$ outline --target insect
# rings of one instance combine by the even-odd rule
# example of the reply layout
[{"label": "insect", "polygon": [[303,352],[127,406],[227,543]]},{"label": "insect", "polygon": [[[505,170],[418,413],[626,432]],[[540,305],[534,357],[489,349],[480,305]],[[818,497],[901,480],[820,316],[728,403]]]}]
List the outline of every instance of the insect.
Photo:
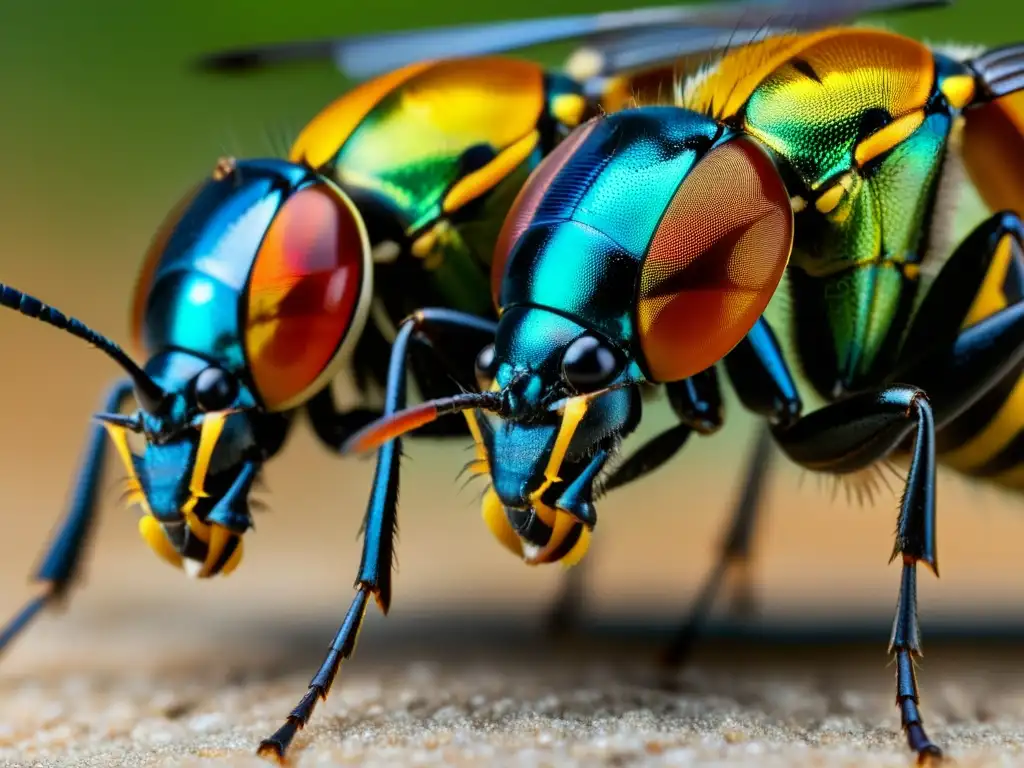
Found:
[{"label": "insect", "polygon": [[[1014,161],[1024,156],[1024,43],[966,53],[944,52],[882,29],[834,28],[773,36],[729,51],[680,86],[675,106],[649,105],[589,120],[537,169],[513,205],[496,249],[493,294],[500,313],[494,339],[477,357],[480,391],[406,407],[396,383],[388,415],[351,438],[345,451],[380,450],[372,504],[381,504],[385,485],[395,494],[395,447],[401,435],[444,414],[461,412],[472,426],[478,449],[476,468],[492,481],[482,511],[499,539],[530,562],[577,561],[597,520],[592,501],[606,462],[639,419],[639,386],[663,382],[681,423],[642,448],[627,463],[633,481],[680,450],[688,428],[717,429],[718,359],[744,407],[766,420],[767,430],[747,471],[748,497],[740,507],[729,541],[748,539],[772,441],[797,465],[822,473],[851,475],[899,454],[909,461],[893,553],[903,566],[890,646],[897,668],[897,704],[908,744],[922,763],[943,757],[923,726],[914,663],[921,650],[915,594],[918,562],[937,572],[935,478],[937,460],[970,475],[1019,486],[1022,416],[1014,401],[1024,367],[1024,231],[1018,213],[1022,199]],[[944,239],[942,214],[960,162],[993,212],[954,248]],[[795,354],[788,360],[761,308],[783,266]],[[687,171],[660,184],[635,170],[677,160]],[[405,328],[470,321],[424,308]],[[793,367],[825,405],[806,414]],[[630,180],[645,193],[629,205],[615,196]],[[341,630],[334,647],[350,650],[358,621]],[[361,581],[351,616],[360,616],[372,584]],[[727,562],[715,569],[705,596],[713,595]],[[731,336],[749,321],[753,326],[734,347]],[[391,349],[396,366],[405,350]]]},{"label": "insect", "polygon": [[[580,122],[600,112],[614,112],[641,97],[670,93],[681,61],[763,36],[779,20],[792,30],[842,22],[872,10],[930,7],[936,0],[848,1],[822,4],[748,2],[697,6],[671,6],[583,16],[528,20],[433,30],[376,34],[318,43],[292,43],[220,52],[201,59],[204,71],[248,71],[287,61],[330,57],[349,78],[373,78],[337,99],[305,126],[291,150],[289,161],[314,168],[331,178],[354,203],[368,230],[374,261],[370,320],[355,346],[351,369],[363,394],[371,384],[383,389],[387,379],[388,349],[400,321],[422,306],[448,307],[491,321],[497,319],[488,289],[493,245],[505,215],[528,174]],[[450,391],[452,378],[464,387],[475,383],[471,362],[479,344],[437,330],[431,346],[443,352],[444,365],[415,345],[411,370],[424,398],[437,397]],[[562,71],[549,70],[526,60],[492,55],[527,45],[573,38],[585,40]],[[578,608],[581,577],[572,572],[549,612],[552,630],[573,625]],[[328,443],[333,446],[365,421],[366,410],[339,420]],[[432,427],[434,435],[469,436],[460,420],[443,420]]]},{"label": "insect", "polygon": [[[283,447],[294,412],[305,408],[320,439],[335,448],[379,413],[372,409],[338,412],[328,387],[332,375],[350,365],[358,380],[386,383],[385,412],[395,412],[405,387],[391,384],[411,347],[429,330],[430,347],[409,362],[424,397],[435,399],[450,376],[471,379],[478,351],[495,337],[494,308],[485,300],[493,273],[469,244],[495,238],[504,213],[530,168],[561,143],[540,141],[542,135],[562,136],[591,109],[569,80],[536,76],[525,89],[533,98],[491,100],[495,112],[474,113],[483,134],[521,118],[524,100],[533,105],[534,145],[525,155],[480,151],[476,135],[464,126],[446,126],[469,146],[434,163],[436,175],[420,175],[421,186],[405,188],[409,170],[429,166],[430,153],[419,149],[387,166],[388,153],[413,144],[392,98],[409,82],[387,74],[329,107],[302,132],[288,160],[221,161],[212,175],[172,211],[151,245],[140,279],[133,315],[134,336],[148,360],[141,367],[110,340],[14,288],[3,287],[0,303],[65,329],[105,350],[124,370],[128,380],[113,387],[91,439],[73,503],[36,573],[45,588],[0,634],[2,648],[46,605],[66,592],[76,575],[97,502],[96,485],[104,460],[103,444],[108,434],[129,474],[129,494],[143,509],[139,532],[159,556],[200,578],[231,573],[242,558],[242,537],[251,525],[247,496],[263,464]],[[347,631],[287,724],[260,747],[264,753],[281,755],[327,690],[365,609],[369,588],[385,612],[390,601],[391,530],[397,477],[386,461],[376,479],[359,582],[364,588],[344,624]],[[589,539],[587,488],[593,477],[581,475],[576,517],[560,516],[547,540],[567,546],[527,555],[533,562],[579,560]],[[716,421],[708,373],[701,372],[669,392],[697,428]],[[430,329],[398,322],[417,306],[438,306]],[[419,434],[475,434],[475,421],[455,429],[440,421],[417,427]],[[606,41],[606,51],[653,39],[651,28]],[[767,279],[752,290],[751,301],[771,295]],[[486,516],[500,538],[509,535],[494,513]],[[119,411],[133,393],[139,409],[127,416]],[[133,451],[130,433],[143,435],[146,448]],[[544,520],[533,517],[534,539],[543,536]],[[593,16],[575,19],[587,28],[600,27]],[[401,140],[380,149],[390,130]],[[493,232],[474,241],[474,228]],[[418,73],[447,70],[424,64]],[[423,189],[435,196],[420,205]],[[484,100],[479,79],[474,95]],[[482,64],[468,61],[464,72]]]},{"label": "insect", "polygon": [[[179,201],[154,236],[140,272],[131,316],[134,346],[147,360],[140,366],[110,340],[13,288],[5,287],[5,305],[86,337],[108,352],[128,375],[104,398],[102,421],[90,437],[71,507],[50,543],[36,577],[45,587],[0,633],[1,650],[48,604],[65,594],[76,577],[97,505],[97,482],[105,462],[104,441],[108,434],[128,474],[128,498],[143,507],[139,533],[159,557],[201,579],[233,572],[243,556],[242,537],[251,525],[247,499],[261,467],[283,447],[295,411],[305,410],[320,440],[333,449],[381,411],[368,407],[339,411],[328,384],[342,369],[352,373],[362,394],[388,380],[388,351],[400,320],[422,305],[444,306],[480,316],[485,339],[495,315],[489,297],[490,255],[505,213],[529,172],[596,104],[579,81],[513,58],[483,58],[405,62],[341,96],[305,125],[286,159],[219,160],[212,173]],[[737,14],[676,8],[538,21],[523,33],[538,39],[601,26],[631,35],[654,24],[671,23],[678,30]],[[411,367],[425,398],[449,393],[452,379],[472,384],[477,341],[437,338],[447,364],[439,366],[436,355],[420,354]],[[457,421],[423,428],[421,435],[469,434]],[[120,413],[133,395],[138,408],[132,416]]]}]

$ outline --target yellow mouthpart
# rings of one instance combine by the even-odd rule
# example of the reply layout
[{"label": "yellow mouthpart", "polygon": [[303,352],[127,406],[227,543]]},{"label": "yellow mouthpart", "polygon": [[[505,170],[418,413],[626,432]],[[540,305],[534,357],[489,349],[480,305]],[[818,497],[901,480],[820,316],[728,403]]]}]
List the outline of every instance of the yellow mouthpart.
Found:
[{"label": "yellow mouthpart", "polygon": [[[243,554],[243,542],[238,535],[220,526],[203,523],[193,511],[199,499],[207,497],[204,487],[211,457],[230,411],[208,413],[203,421],[189,488],[191,496],[181,510],[190,531],[207,546],[207,554],[201,565],[190,572],[198,578],[207,578],[233,538],[239,539],[233,553],[218,574],[227,576],[240,564]],[[139,532],[149,548],[163,560],[175,567],[185,569],[185,560],[172,545],[159,521],[153,516],[135,469],[125,427],[103,423],[128,474],[128,501],[138,503],[145,512],[139,521]]]},{"label": "yellow mouthpart", "polygon": [[[493,488],[488,489],[483,499],[481,511],[485,524],[501,545],[531,565],[549,562],[552,554],[563,545],[567,537],[579,526],[580,530],[579,538],[570,551],[558,561],[564,566],[570,567],[579,563],[589,549],[591,533],[575,516],[544,504],[540,499],[549,487],[559,480],[558,473],[574,434],[587,411],[590,397],[582,396],[567,401],[559,431],[540,486],[530,497],[530,503],[540,519],[553,530],[547,544],[529,557],[524,557],[523,542],[508,521],[504,507]],[[474,411],[463,411],[476,445],[476,458],[469,470],[475,473],[488,473],[489,465],[478,423]]]},{"label": "yellow mouthpart", "polygon": [[132,460],[132,453],[129,445],[125,427],[111,424],[107,422],[101,422],[108,434],[127,472],[127,484],[129,492],[129,501],[138,503],[147,515],[151,514],[147,500],[142,492],[142,488]]},{"label": "yellow mouthpart", "polygon": [[224,424],[229,412],[224,411],[210,413],[203,419],[198,446],[189,489],[194,499],[208,497],[203,488],[208,471],[210,460],[217,442],[223,430]]},{"label": "yellow mouthpart", "polygon": [[[186,515],[187,524],[192,532],[208,546],[207,556],[201,565],[193,574],[198,578],[208,578],[211,574],[211,570],[220,558],[233,537],[237,535],[220,526],[209,526],[202,523],[193,515]],[[146,543],[161,559],[177,568],[184,569],[186,561],[172,546],[159,522],[149,514],[139,519],[139,531]],[[244,541],[239,537],[238,543],[230,558],[218,574],[227,576],[236,569],[242,558]]]}]

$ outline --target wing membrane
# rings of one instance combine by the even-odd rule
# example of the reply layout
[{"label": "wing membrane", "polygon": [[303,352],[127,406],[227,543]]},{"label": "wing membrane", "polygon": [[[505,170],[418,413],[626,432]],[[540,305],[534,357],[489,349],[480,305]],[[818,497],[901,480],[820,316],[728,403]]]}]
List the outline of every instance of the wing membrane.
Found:
[{"label": "wing membrane", "polygon": [[674,5],[580,15],[529,19],[366,34],[320,40],[279,43],[223,51],[200,58],[200,67],[215,71],[247,70],[287,62],[330,59],[345,76],[362,80],[422,60],[505,53],[540,44],[574,41],[613,46],[622,59],[629,35],[644,32],[666,33],[670,27],[679,30],[683,39],[696,28],[726,30],[752,30],[778,26],[793,29],[807,29],[839,23],[870,13],[950,5],[951,0],[741,0],[682,5]]}]

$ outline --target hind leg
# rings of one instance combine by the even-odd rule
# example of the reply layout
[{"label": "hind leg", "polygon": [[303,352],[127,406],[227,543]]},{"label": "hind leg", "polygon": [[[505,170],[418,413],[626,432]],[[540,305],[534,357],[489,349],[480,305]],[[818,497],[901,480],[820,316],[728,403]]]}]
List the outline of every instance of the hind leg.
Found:
[{"label": "hind leg", "polygon": [[762,427],[747,466],[744,479],[741,484],[741,495],[732,516],[715,564],[699,590],[687,617],[681,624],[663,656],[663,663],[670,667],[678,666],[687,659],[708,619],[718,594],[731,576],[735,579],[732,595],[733,609],[738,612],[745,607],[748,612],[754,610],[753,586],[750,579],[750,565],[755,528],[762,501],[762,489],[768,473],[772,444],[771,432]]},{"label": "hind leg", "polygon": [[777,442],[790,459],[809,470],[839,474],[859,471],[887,457],[908,439],[913,441],[911,464],[902,498],[892,559],[899,557],[903,564],[897,605],[889,649],[897,662],[896,700],[909,747],[923,760],[941,755],[941,751],[930,739],[925,731],[920,711],[914,659],[921,654],[920,632],[917,620],[916,565],[922,561],[937,572],[935,541],[935,433],[932,407],[925,393],[916,387],[897,385],[858,395],[829,405],[786,427],[773,429]]},{"label": "hind leg", "polygon": [[[741,492],[715,564],[705,579],[696,599],[665,652],[662,661],[669,667],[679,666],[687,660],[708,620],[716,598],[731,576],[734,580],[733,604],[742,606],[745,597],[752,609],[753,589],[749,577],[754,535],[762,504],[763,488],[768,475],[772,450],[769,430],[762,427],[741,483]],[[745,409],[766,418],[771,425],[791,424],[801,411],[802,405],[793,379],[773,331],[762,317],[744,339],[724,360],[727,374]]]},{"label": "hind leg", "polygon": [[[908,351],[904,359],[910,361],[896,375],[917,385],[894,385],[827,406],[790,426],[773,429],[777,442],[791,459],[810,470],[840,473],[858,471],[912,441],[911,462],[902,499],[892,559],[901,558],[902,572],[898,599],[889,648],[897,666],[896,701],[909,745],[923,763],[941,755],[941,750],[927,737],[920,712],[915,660],[921,653],[920,629],[917,620],[916,565],[922,561],[938,575],[935,515],[935,425],[947,423],[984,396],[1024,359],[1024,299],[964,328],[951,343],[921,355]],[[937,303],[933,303],[936,323],[949,321]],[[917,317],[920,323],[928,323],[931,311]],[[960,286],[966,293],[973,287],[967,281]]]}]

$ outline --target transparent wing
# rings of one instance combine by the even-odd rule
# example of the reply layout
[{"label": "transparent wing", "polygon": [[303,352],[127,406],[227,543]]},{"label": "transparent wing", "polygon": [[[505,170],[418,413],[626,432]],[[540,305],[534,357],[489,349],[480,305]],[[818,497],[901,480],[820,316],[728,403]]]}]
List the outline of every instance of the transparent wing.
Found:
[{"label": "transparent wing", "polygon": [[720,2],[664,6],[611,12],[429,28],[358,35],[321,40],[288,42],[221,51],[202,57],[198,63],[204,69],[216,71],[248,70],[287,62],[330,59],[343,74],[354,79],[366,79],[421,60],[504,53],[545,43],[576,41],[598,48],[606,46],[622,57],[632,34],[665,33],[673,27],[683,38],[696,30],[727,32],[764,30],[769,27],[808,29],[847,21],[869,13],[950,5],[953,0],[737,0],[733,2]]},{"label": "transparent wing", "polygon": [[736,13],[737,26],[698,27],[669,27],[633,29],[601,35],[583,43],[571,56],[566,67],[570,74],[580,80],[603,78],[665,64],[687,57],[698,57],[747,44],[788,31],[803,31],[851,22],[871,13],[904,10],[918,10],[951,4],[951,0],[910,0],[904,3],[893,0],[823,0],[815,5],[791,0],[787,2],[755,2],[756,12]]},{"label": "transparent wing", "polygon": [[593,41],[576,49],[568,59],[565,68],[569,75],[579,81],[598,81],[623,73],[637,71],[671,63],[690,56],[698,57],[713,52],[737,47],[781,33],[792,28],[774,26],[758,28],[729,30],[717,28],[681,29],[677,28],[645,29]]},{"label": "transparent wing", "polygon": [[999,98],[1024,89],[1024,43],[1014,43],[986,51],[968,62],[977,74],[986,92],[987,98]]}]

